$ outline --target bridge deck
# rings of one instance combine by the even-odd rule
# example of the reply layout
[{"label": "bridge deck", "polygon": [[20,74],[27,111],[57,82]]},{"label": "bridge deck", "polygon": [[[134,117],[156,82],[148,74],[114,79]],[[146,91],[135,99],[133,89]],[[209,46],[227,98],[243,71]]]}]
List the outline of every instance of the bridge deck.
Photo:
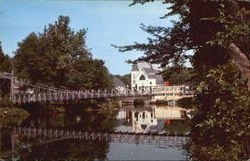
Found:
[{"label": "bridge deck", "polygon": [[[38,89],[37,91],[29,92],[18,93],[12,92],[11,93],[10,101],[14,103],[14,104],[18,104],[34,102],[38,102],[63,101],[91,99],[106,98],[132,97],[151,97],[163,95],[165,96],[170,95],[174,96],[175,95],[192,95],[193,93],[192,91],[188,90],[186,90],[190,88],[187,86],[167,86],[155,87],[143,89],[135,89],[131,90],[127,88],[119,89],[120,90],[115,89],[107,90],[108,89],[100,90],[101,89],[95,90],[88,90],[76,91],[54,88],[56,87],[50,87],[43,85],[37,85],[27,84],[26,82],[22,81],[25,85],[32,87],[34,89]],[[17,81],[15,77],[10,73],[0,73],[0,78],[5,78],[14,79],[14,80],[10,82],[14,82]],[[46,92],[41,92],[40,89],[42,89]],[[11,83],[12,85],[12,89],[13,87],[13,83]]]}]

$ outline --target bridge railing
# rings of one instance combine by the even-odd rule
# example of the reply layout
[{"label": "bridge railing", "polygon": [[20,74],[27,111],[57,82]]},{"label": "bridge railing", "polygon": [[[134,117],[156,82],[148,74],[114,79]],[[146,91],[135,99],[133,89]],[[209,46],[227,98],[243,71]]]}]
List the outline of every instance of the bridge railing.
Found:
[{"label": "bridge railing", "polygon": [[54,91],[56,90],[46,92],[36,93],[18,93],[13,96],[10,98],[12,102],[17,104],[35,102],[59,101],[79,100],[86,99],[110,98],[119,97],[133,97],[144,96],[165,95],[187,95],[192,94],[194,93],[190,90],[189,90],[187,86],[170,86],[166,87],[162,87],[143,89],[134,89],[132,90],[128,88],[121,89],[117,90],[116,89],[106,90],[108,89],[100,90],[93,90],[71,91],[67,90],[61,91]]},{"label": "bridge railing", "polygon": [[177,94],[181,95],[188,94],[193,94],[193,92],[190,88],[189,86],[164,86],[162,87],[157,87],[153,88],[153,94],[174,94],[178,95]]}]

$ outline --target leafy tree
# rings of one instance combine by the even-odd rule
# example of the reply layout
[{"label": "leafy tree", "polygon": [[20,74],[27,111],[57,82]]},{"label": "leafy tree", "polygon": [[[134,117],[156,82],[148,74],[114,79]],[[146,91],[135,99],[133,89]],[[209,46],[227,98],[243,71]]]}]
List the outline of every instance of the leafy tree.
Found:
[{"label": "leafy tree", "polygon": [[12,68],[11,67],[11,58],[7,55],[5,55],[2,49],[1,42],[0,43],[0,72],[11,72]]},{"label": "leafy tree", "polygon": [[[0,43],[0,73],[3,72],[11,72],[12,68],[11,62],[11,58],[7,55],[5,55],[2,49],[1,42]],[[8,95],[8,94],[10,90],[10,80],[6,79],[0,79],[0,97],[4,97],[4,96]],[[8,102],[5,102],[1,101],[1,102],[3,105],[7,103]]]},{"label": "leafy tree", "polygon": [[[114,45],[114,46],[119,48],[119,51],[123,52],[131,50],[139,50],[144,52],[144,56],[138,59],[145,60],[154,63],[158,63],[165,67],[165,65],[169,64],[182,66],[186,61],[190,60],[195,68],[200,73],[204,73],[213,68],[219,65],[228,63],[230,59],[229,45],[236,44],[242,51],[249,61],[249,41],[249,2],[239,1],[219,1],[195,0],[179,1],[167,0],[163,3],[169,3],[172,5],[168,8],[172,11],[163,16],[166,18],[170,16],[178,14],[180,18],[180,21],[174,22],[173,27],[158,27],[142,25],[140,28],[152,36],[148,39],[148,43],[136,43],[133,45],[119,47]],[[193,51],[193,56],[190,56],[187,51]],[[143,3],[147,2],[147,0],[143,1],[138,1]]]},{"label": "leafy tree", "polygon": [[195,74],[194,70],[192,68],[180,67],[168,67],[170,68],[166,68],[163,72],[162,70],[163,79],[166,81],[169,81],[170,83],[170,85],[176,85],[191,84],[191,80],[192,80]]},{"label": "leafy tree", "polygon": [[[249,35],[250,31],[250,2],[233,0],[228,1],[224,0],[217,1],[207,0],[182,0],[178,1],[170,0],[165,0],[165,3],[170,3],[170,12],[165,15],[164,18],[174,15],[179,15],[180,21],[174,22],[173,27],[168,28],[164,27],[142,26],[142,29],[152,36],[148,39],[148,43],[136,43],[133,45],[118,47],[120,51],[139,50],[144,52],[144,56],[138,59],[161,64],[164,68],[168,63],[175,67],[183,66],[186,61],[190,60],[196,72],[197,96],[197,100],[199,104],[197,107],[197,113],[193,122],[194,124],[193,130],[194,138],[192,148],[194,157],[199,160],[243,160],[249,157],[250,151],[250,145],[249,120],[250,116],[249,107],[249,92],[246,88],[250,89],[250,67],[249,63],[250,39]],[[186,54],[188,51],[192,51],[193,55]],[[138,1],[144,4],[147,1]]]},{"label": "leafy tree", "polygon": [[[193,128],[194,139],[192,144],[198,144],[191,149],[196,152],[190,154],[201,160],[201,154],[210,154],[209,158],[213,160],[244,160],[248,158],[250,149],[249,144],[250,139],[249,135],[250,109],[250,101],[249,97],[250,93],[246,88],[246,81],[241,80],[241,73],[235,66],[228,64],[210,70],[204,79],[200,83],[197,89],[197,99],[200,103],[197,107],[197,112],[193,122],[195,126]],[[198,150],[202,148],[202,151]]]},{"label": "leafy tree", "polygon": [[86,30],[82,30],[75,32],[69,27],[70,19],[66,16],[59,16],[58,20],[53,24],[49,24],[47,28],[46,25],[43,32],[38,34],[34,33],[29,34],[22,42],[18,44],[19,47],[16,52],[14,59],[15,72],[17,73],[19,77],[29,80],[32,83],[40,83],[50,85],[57,87],[64,87],[68,89],[104,88],[111,87],[111,82],[109,77],[107,68],[104,66],[104,62],[101,60],[93,59],[89,50],[87,49],[85,41],[86,35]]},{"label": "leafy tree", "polygon": [[126,74],[124,75],[120,76],[122,75],[113,75],[113,77],[117,77],[118,78],[122,81],[125,83],[123,84],[130,86],[131,82],[131,75],[130,74]]}]

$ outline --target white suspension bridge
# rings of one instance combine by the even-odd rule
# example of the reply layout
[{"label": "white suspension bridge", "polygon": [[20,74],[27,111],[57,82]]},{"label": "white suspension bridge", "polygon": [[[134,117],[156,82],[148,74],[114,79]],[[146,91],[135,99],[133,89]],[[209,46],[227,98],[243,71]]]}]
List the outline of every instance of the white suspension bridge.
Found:
[{"label": "white suspension bridge", "polygon": [[[111,89],[83,90],[78,91],[74,90],[69,90],[56,88],[43,85],[33,85],[26,82],[17,80],[11,73],[0,73],[0,79],[5,79],[10,80],[10,99],[14,104],[18,104],[36,102],[44,102],[67,101],[72,101],[88,99],[110,98],[131,97],[149,97],[163,95],[192,95],[193,93],[188,86],[171,86],[157,87],[149,89],[136,89],[132,90],[128,88],[119,89],[119,90],[115,89]],[[38,92],[17,92],[19,93],[14,92],[13,86],[17,81],[20,84],[26,85],[34,89],[43,89]]]}]

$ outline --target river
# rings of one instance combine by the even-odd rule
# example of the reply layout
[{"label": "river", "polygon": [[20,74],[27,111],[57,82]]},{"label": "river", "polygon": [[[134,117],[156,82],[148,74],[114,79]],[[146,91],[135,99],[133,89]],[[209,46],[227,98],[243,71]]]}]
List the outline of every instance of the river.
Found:
[{"label": "river", "polygon": [[47,113],[40,109],[34,110],[30,116],[25,120],[17,124],[5,126],[4,124],[1,129],[1,149],[0,158],[4,159],[23,160],[108,160],[188,160],[188,154],[183,145],[178,145],[173,142],[173,143],[167,145],[154,143],[144,143],[122,140],[124,141],[100,140],[92,140],[75,138],[61,139],[49,142],[45,144],[40,141],[46,139],[37,136],[31,137],[23,136],[20,134],[13,134],[12,130],[13,126],[34,128],[39,129],[68,130],[76,132],[81,131],[109,133],[129,134],[133,133],[146,136],[150,133],[151,135],[160,134],[166,136],[170,136],[173,138],[177,138],[182,136],[187,137],[190,132],[190,121],[186,116],[185,109],[180,107],[160,106],[156,106],[154,105],[145,107],[122,106],[124,107],[113,109],[97,109],[93,110],[89,107],[82,107],[79,105],[71,105],[73,106],[62,107],[60,108],[65,108],[65,112],[59,113]]}]

